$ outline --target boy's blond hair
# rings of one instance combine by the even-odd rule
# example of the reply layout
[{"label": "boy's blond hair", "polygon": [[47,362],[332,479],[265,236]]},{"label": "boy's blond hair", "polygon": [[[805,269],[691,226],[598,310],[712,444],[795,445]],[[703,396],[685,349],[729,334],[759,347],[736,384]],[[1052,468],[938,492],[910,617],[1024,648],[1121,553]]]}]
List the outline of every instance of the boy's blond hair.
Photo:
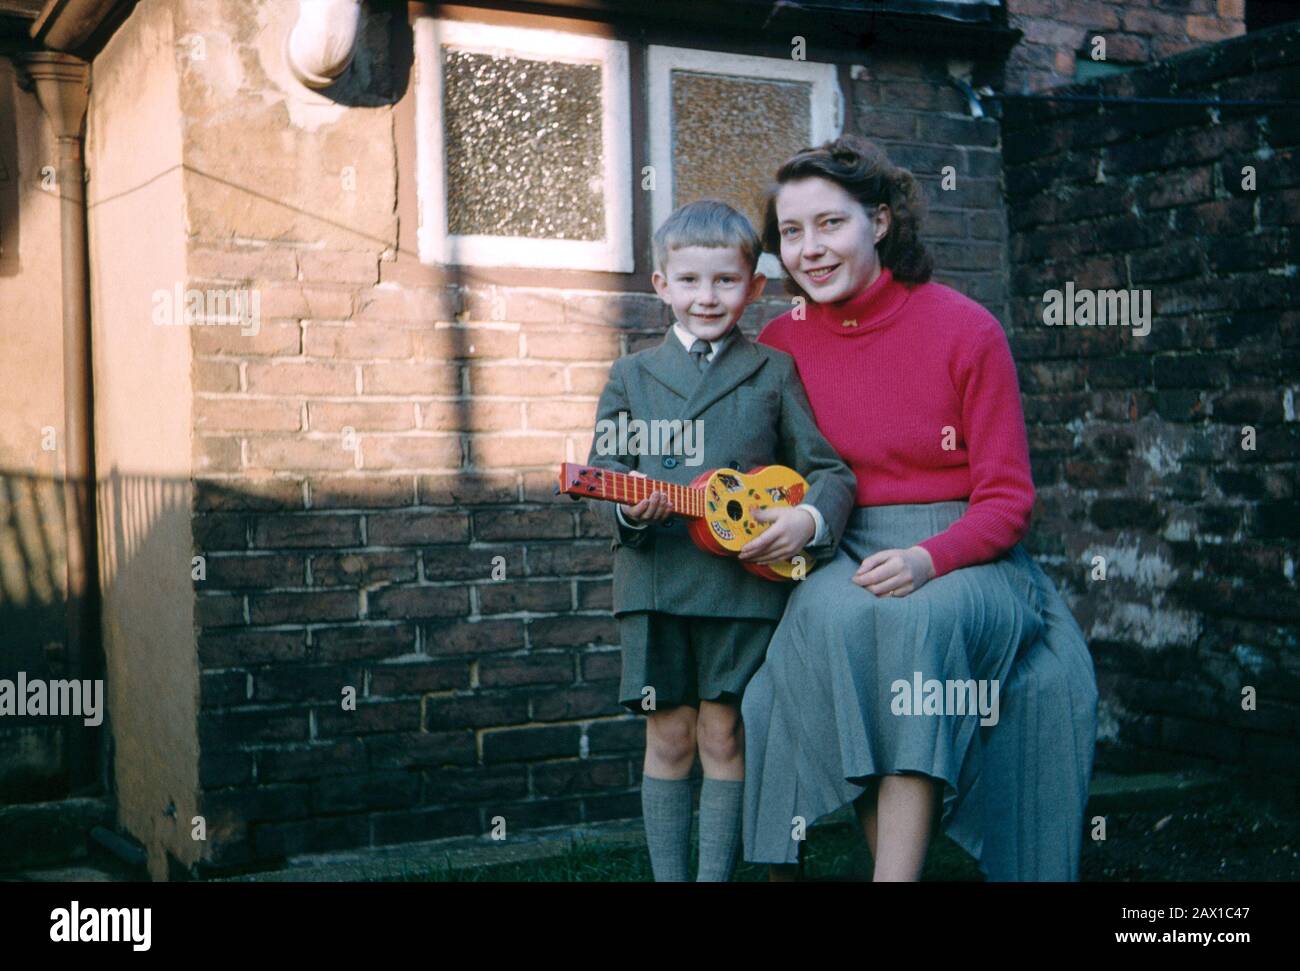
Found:
[{"label": "boy's blond hair", "polygon": [[695,246],[714,248],[737,247],[748,265],[750,274],[755,274],[762,249],[761,240],[747,217],[726,203],[716,200],[698,200],[679,207],[667,218],[654,234],[653,243],[656,270],[664,273],[670,250]]}]

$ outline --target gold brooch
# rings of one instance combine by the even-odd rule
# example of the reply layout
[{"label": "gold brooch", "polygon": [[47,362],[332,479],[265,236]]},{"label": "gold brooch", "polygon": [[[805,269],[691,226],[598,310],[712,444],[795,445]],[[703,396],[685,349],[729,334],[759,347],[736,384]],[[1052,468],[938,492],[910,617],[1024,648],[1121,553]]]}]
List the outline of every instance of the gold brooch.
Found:
[{"label": "gold brooch", "polygon": [[850,320],[842,320],[842,327],[857,327],[858,323],[856,319]]}]

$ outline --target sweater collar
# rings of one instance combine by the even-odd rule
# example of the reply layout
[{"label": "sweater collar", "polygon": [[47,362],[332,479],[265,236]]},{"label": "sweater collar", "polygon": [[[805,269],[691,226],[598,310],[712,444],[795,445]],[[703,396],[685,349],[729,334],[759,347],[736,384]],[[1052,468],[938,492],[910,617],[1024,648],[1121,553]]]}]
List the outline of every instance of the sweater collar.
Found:
[{"label": "sweater collar", "polygon": [[896,315],[910,297],[908,288],[894,279],[890,269],[882,267],[880,274],[873,283],[848,300],[826,304],[812,303],[809,308],[809,320],[826,329],[845,336],[853,336],[877,329]]}]

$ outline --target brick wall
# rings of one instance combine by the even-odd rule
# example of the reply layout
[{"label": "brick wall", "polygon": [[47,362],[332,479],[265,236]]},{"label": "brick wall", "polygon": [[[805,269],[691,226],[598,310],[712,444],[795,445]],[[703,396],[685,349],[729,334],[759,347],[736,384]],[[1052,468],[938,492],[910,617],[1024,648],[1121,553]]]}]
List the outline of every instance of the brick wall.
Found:
[{"label": "brick wall", "polygon": [[[935,279],[960,290],[1004,320],[1007,312],[1006,233],[999,124],[991,118],[972,118],[965,97],[950,82],[950,64],[943,59],[893,55],[883,51],[851,70],[851,117],[848,124],[885,147],[892,161],[911,170],[922,186],[927,205],[924,236],[935,258]],[[977,73],[971,80],[978,86],[984,81]]]},{"label": "brick wall", "polygon": [[1007,90],[1018,91],[1023,87],[1035,91],[1074,81],[1075,77],[1078,57],[1091,58],[1093,37],[1105,38],[1106,62],[1111,65],[1145,65],[1189,49],[1239,35],[1245,32],[1245,0],[1045,0],[1006,0],[1008,25],[1023,31],[1023,39],[1012,52],[1007,63]]},{"label": "brick wall", "polygon": [[[1296,540],[1300,533],[1297,463],[1300,458],[1300,331],[1297,315],[1300,238],[1300,112],[1156,107],[1108,108],[1061,104],[1009,107],[1003,124],[1011,244],[1013,349],[1019,363],[1039,505],[1030,543],[1065,588],[1096,657],[1102,699],[1101,764],[1161,767],[1179,756],[1295,774],[1294,744],[1300,717]],[[1293,25],[1233,40],[1073,91],[1118,96],[1176,96],[1260,99],[1293,97],[1300,88],[1300,29]],[[1046,327],[1043,294],[1068,282],[1080,288],[1150,288],[1154,314],[1149,336],[1138,338],[1122,327]],[[1258,691],[1258,710],[1242,711],[1242,688]],[[1094,556],[1106,558],[1108,579],[1093,579]],[[1243,189],[1244,166],[1255,168],[1256,189]],[[1242,448],[1245,428],[1254,429],[1255,449]]]}]

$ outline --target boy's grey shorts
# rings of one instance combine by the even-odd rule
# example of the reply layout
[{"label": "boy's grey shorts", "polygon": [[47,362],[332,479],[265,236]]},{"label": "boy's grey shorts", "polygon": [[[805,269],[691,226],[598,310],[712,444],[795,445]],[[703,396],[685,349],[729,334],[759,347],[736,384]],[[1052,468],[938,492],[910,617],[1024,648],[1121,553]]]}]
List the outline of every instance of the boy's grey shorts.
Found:
[{"label": "boy's grey shorts", "polygon": [[[697,708],[701,700],[738,703],[749,680],[762,663],[777,622],[768,620],[673,615],[645,610],[618,617],[622,647],[622,672],[619,701],[633,712],[645,713],[685,704]],[[647,687],[654,687],[654,709],[643,707]]]}]

